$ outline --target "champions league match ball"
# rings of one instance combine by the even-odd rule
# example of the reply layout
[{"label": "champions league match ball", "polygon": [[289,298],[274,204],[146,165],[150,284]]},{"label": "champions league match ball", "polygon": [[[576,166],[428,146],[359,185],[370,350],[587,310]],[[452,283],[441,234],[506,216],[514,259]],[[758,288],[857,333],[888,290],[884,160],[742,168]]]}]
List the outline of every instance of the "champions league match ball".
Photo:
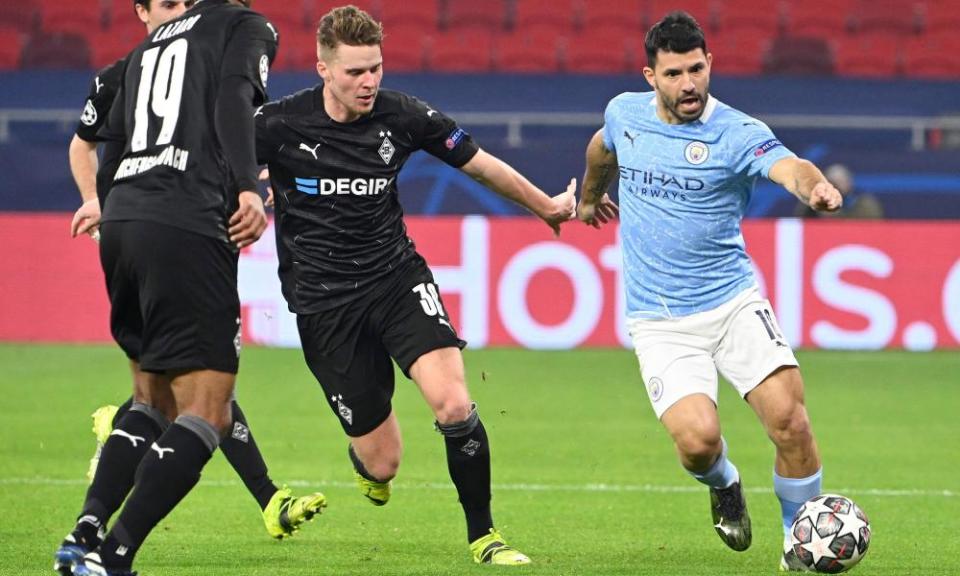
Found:
[{"label": "champions league match ball", "polygon": [[791,529],[791,545],[800,562],[810,571],[821,573],[840,573],[848,570],[857,564],[867,552],[871,536],[871,529],[868,518],[853,501],[841,495],[824,494],[815,497],[804,503],[795,515]]}]

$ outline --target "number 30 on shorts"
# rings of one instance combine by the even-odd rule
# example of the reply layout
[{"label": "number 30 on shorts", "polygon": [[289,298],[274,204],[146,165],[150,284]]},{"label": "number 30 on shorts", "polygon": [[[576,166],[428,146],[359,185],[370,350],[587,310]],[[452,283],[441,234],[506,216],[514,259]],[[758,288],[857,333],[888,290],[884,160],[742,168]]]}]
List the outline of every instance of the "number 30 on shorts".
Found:
[{"label": "number 30 on shorts", "polygon": [[441,303],[436,285],[432,283],[420,283],[411,290],[419,295],[420,299],[420,303],[426,315],[433,317],[438,315],[442,317],[446,315]]}]

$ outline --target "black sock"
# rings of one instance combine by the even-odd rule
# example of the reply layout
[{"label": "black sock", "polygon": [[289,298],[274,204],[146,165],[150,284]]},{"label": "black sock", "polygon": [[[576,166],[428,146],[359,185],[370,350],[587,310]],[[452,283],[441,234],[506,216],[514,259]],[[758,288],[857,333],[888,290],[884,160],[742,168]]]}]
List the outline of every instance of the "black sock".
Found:
[{"label": "black sock", "polygon": [[133,397],[130,397],[128,400],[118,407],[118,410],[114,417],[112,422],[113,428],[117,428],[120,421],[123,417],[129,410],[134,402]]},{"label": "black sock", "polygon": [[119,420],[102,449],[96,473],[87,493],[83,509],[73,534],[79,543],[89,548],[95,547],[99,542],[98,531],[105,528],[108,520],[120,507],[133,486],[137,467],[153,442],[162,432],[161,426],[153,417],[142,411],[127,411],[123,418]]},{"label": "black sock", "polygon": [[233,426],[230,433],[221,441],[220,446],[221,451],[242,480],[248,490],[257,501],[261,509],[265,509],[270,500],[278,489],[269,477],[267,467],[249,428],[245,416],[235,400],[232,405]]},{"label": "black sock", "polygon": [[491,496],[491,463],[488,440],[483,424],[477,419],[475,428],[464,436],[454,436],[442,426],[438,426],[445,437],[448,467],[451,478],[457,489],[460,501],[466,517],[468,541],[472,542],[488,533],[493,526],[490,506]]},{"label": "black sock", "polygon": [[113,570],[130,570],[135,554],[150,532],[183,498],[199,481],[201,470],[210,458],[219,438],[212,426],[196,417],[181,416],[154,443],[137,470],[135,487],[116,522],[99,548],[103,566]]}]

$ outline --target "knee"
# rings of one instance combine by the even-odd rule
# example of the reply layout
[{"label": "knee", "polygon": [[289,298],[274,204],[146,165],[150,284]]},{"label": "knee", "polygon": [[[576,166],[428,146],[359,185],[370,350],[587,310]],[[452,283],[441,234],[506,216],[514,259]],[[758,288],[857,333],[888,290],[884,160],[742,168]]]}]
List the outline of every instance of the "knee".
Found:
[{"label": "knee", "polygon": [[809,443],[812,438],[812,432],[810,422],[805,408],[801,405],[794,409],[776,417],[769,423],[769,435],[774,444],[780,447],[787,446],[797,446]]},{"label": "knee", "polygon": [[709,467],[722,452],[722,437],[719,429],[699,428],[701,429],[690,429],[675,437],[675,442],[677,449],[686,465],[695,469],[701,469]]},{"label": "knee", "polygon": [[433,409],[437,423],[441,425],[448,425],[460,423],[466,421],[474,410],[474,406],[467,396],[463,395],[462,397],[454,397],[446,399]]},{"label": "knee", "polygon": [[379,454],[368,463],[364,462],[364,466],[369,474],[378,481],[385,482],[392,480],[397,475],[400,463],[400,453],[393,453],[391,454]]}]

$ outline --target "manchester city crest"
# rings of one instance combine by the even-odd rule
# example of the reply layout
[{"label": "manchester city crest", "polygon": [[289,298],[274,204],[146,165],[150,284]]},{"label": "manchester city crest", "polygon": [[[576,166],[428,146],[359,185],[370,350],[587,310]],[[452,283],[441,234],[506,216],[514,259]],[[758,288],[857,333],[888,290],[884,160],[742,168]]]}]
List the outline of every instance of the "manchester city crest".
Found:
[{"label": "manchester city crest", "polygon": [[709,149],[706,144],[698,141],[688,143],[684,151],[685,158],[690,164],[697,165],[703,164],[709,158]]}]

